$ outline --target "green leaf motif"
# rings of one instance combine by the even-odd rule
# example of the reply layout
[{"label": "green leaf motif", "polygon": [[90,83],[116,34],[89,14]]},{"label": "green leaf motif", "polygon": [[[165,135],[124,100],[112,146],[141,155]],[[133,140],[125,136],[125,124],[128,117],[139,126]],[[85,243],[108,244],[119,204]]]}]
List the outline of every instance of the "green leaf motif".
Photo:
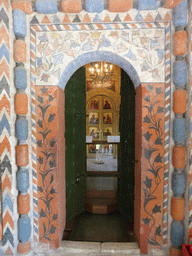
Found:
[{"label": "green leaf motif", "polygon": [[156,204],[152,211],[154,213],[159,213],[157,212],[161,213],[161,206],[159,206]]},{"label": "green leaf motif", "polygon": [[40,120],[39,119],[37,123],[41,129],[42,127],[43,129],[43,122]]},{"label": "green leaf motif", "polygon": [[57,228],[52,225],[49,231],[49,234],[54,234],[56,229]]},{"label": "green leaf motif", "polygon": [[158,149],[152,149],[154,148],[150,149],[144,148],[144,155],[146,159],[150,160],[152,154],[156,151],[158,151]]},{"label": "green leaf motif", "polygon": [[50,129],[49,131],[45,132],[39,132],[42,136],[44,140],[51,131]]},{"label": "green leaf motif", "polygon": [[42,178],[43,183],[46,177],[46,173],[40,173]]},{"label": "green leaf motif", "polygon": [[50,191],[50,194],[55,194],[56,192],[54,188],[52,187]]},{"label": "green leaf motif", "polygon": [[161,226],[159,225],[156,230],[155,233],[155,235],[160,236],[161,236]]},{"label": "green leaf motif", "polygon": [[43,192],[43,188],[39,186],[38,185],[38,190],[39,192]]},{"label": "green leaf motif", "polygon": [[150,95],[147,96],[143,99],[149,103],[150,103]]},{"label": "green leaf motif", "polygon": [[38,140],[37,143],[37,144],[41,149],[42,147],[42,140]]},{"label": "green leaf motif", "polygon": [[144,123],[151,123],[151,119],[146,115],[143,119],[144,119]]},{"label": "green leaf motif", "polygon": [[163,145],[162,141],[163,140],[159,137],[158,136],[154,143],[156,145]]},{"label": "green leaf motif", "polygon": [[43,97],[40,96],[39,95],[37,100],[42,104],[44,103]]},{"label": "green leaf motif", "polygon": [[149,244],[157,246],[161,246],[160,245],[157,241],[152,238],[148,237],[147,240]]},{"label": "green leaf motif", "polygon": [[146,87],[149,92],[151,92],[153,89],[154,85],[152,85],[148,84]]},{"label": "green leaf motif", "polygon": [[161,94],[162,92],[161,88],[156,88],[156,94]]},{"label": "green leaf motif", "polygon": [[40,89],[43,94],[45,94],[46,93],[48,89],[44,86]]},{"label": "green leaf motif", "polygon": [[145,225],[149,226],[151,219],[150,219],[146,217],[144,220],[144,218],[142,219]]},{"label": "green leaf motif", "polygon": [[43,209],[40,210],[42,211],[38,214],[40,214],[40,218],[44,217],[48,217],[47,216]]},{"label": "green leaf motif", "polygon": [[43,223],[44,231],[44,235],[46,232],[46,226],[44,221]]},{"label": "green leaf motif", "polygon": [[50,209],[50,203],[53,199],[53,197],[49,197],[49,199],[45,201],[43,200],[45,203],[48,210]]},{"label": "green leaf motif", "polygon": [[51,176],[50,183],[51,185],[54,179],[53,173]]},{"label": "green leaf motif", "polygon": [[146,175],[146,177],[145,181],[142,182],[145,184],[146,188],[150,189],[152,186],[152,179],[149,179]]},{"label": "green leaf motif", "polygon": [[53,214],[52,221],[53,219],[53,221],[57,219],[57,214]]},{"label": "green leaf motif", "polygon": [[51,169],[52,168],[56,166],[56,164],[55,160],[53,161],[49,161],[49,165]]},{"label": "green leaf motif", "polygon": [[161,158],[160,154],[159,152],[154,161],[154,162],[158,163],[162,163],[162,156]]},{"label": "green leaf motif", "polygon": [[45,119],[45,115],[47,110],[51,105],[46,105],[45,107],[40,105],[38,105],[41,110],[43,121]]},{"label": "green leaf motif", "polygon": [[164,109],[163,107],[158,106],[157,113],[163,113]]},{"label": "green leaf motif", "polygon": [[153,200],[158,199],[153,195],[151,194],[150,196],[148,190],[143,188],[145,198],[144,199],[144,209],[148,203]]},{"label": "green leaf motif", "polygon": [[50,139],[50,147],[54,147],[54,146],[56,142],[53,138],[51,141]]},{"label": "green leaf motif", "polygon": [[44,158],[40,157],[36,160],[38,160],[40,165],[44,164],[43,163],[43,159]]},{"label": "green leaf motif", "polygon": [[49,94],[48,96],[49,102],[53,101],[54,99],[54,97],[53,96]]},{"label": "green leaf motif", "polygon": [[143,135],[148,142],[151,138],[152,134],[150,134],[147,130],[147,133]]},{"label": "green leaf motif", "polygon": [[52,122],[55,118],[55,114],[50,114],[48,120],[48,122]]}]

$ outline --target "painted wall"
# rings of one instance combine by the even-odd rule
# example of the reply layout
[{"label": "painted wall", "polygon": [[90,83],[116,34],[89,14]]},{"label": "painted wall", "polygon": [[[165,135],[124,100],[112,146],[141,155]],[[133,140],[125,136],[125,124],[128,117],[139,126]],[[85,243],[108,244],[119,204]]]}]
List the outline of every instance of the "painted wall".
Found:
[{"label": "painted wall", "polygon": [[[164,5],[157,1],[123,1],[117,7],[112,0],[108,2],[108,9],[104,10],[103,2],[99,0],[99,5],[95,6],[93,1],[86,1],[85,10],[82,10],[81,1],[77,1],[79,5],[74,14],[74,1],[70,2],[67,10],[63,0],[59,13],[55,0],[37,0],[33,6],[30,1],[14,0],[11,6],[11,1],[1,0],[0,5],[1,30],[0,53],[0,134],[2,211],[0,229],[3,244],[0,249],[7,254],[13,255],[17,252],[27,252],[31,250],[31,242],[36,241],[46,235],[56,247],[63,228],[56,224],[64,214],[64,206],[60,194],[55,193],[55,183],[63,174],[57,172],[58,166],[65,166],[57,149],[64,151],[62,134],[57,134],[57,144],[53,140],[55,135],[48,130],[42,131],[42,119],[46,120],[43,125],[49,125],[51,131],[55,132],[53,123],[62,128],[64,124],[59,122],[61,114],[58,108],[58,104],[64,104],[60,93],[73,72],[81,66],[91,61],[99,61],[104,59],[120,66],[129,74],[136,87],[142,89],[141,97],[144,108],[139,115],[142,120],[140,139],[142,138],[144,166],[142,170],[140,183],[141,203],[140,212],[137,217],[142,228],[136,227],[140,240],[141,252],[146,253],[148,248],[170,247],[171,255],[180,255],[182,241],[188,242],[187,237],[188,224],[191,229],[191,218],[190,191],[187,177],[190,170],[189,163],[190,149],[190,106],[188,76],[191,62],[186,62],[184,58],[189,58],[190,32],[187,26],[188,21],[187,4],[191,4],[185,0],[172,1],[166,0]],[[48,204],[39,198],[44,188],[40,168],[43,158],[47,157],[40,149],[42,137],[48,142],[51,149],[50,161],[46,161],[45,169],[51,168],[53,175],[49,172],[46,176],[52,188],[47,192],[52,199]],[[158,129],[164,130],[164,136],[162,140],[156,129],[150,127],[150,116],[148,111],[158,112],[156,117],[164,119],[164,128],[160,124]],[[159,170],[160,180],[156,171],[147,171],[150,158],[154,165],[162,167],[164,158],[164,173]],[[59,202],[60,206],[55,213],[47,211],[49,217],[45,217],[47,206],[51,208]],[[156,200],[148,197],[153,188],[154,184],[158,185]],[[155,93],[157,98],[164,95],[150,110],[150,101]],[[154,151],[149,151],[150,141],[157,144]],[[164,92],[160,94],[159,84],[163,84]],[[147,230],[148,237],[144,236],[141,230]],[[51,224],[47,226],[47,218],[51,218]],[[162,219],[162,229],[158,228]],[[44,104],[50,105],[46,110]],[[173,50],[170,46],[173,41]],[[57,103],[52,98],[57,98]]]}]

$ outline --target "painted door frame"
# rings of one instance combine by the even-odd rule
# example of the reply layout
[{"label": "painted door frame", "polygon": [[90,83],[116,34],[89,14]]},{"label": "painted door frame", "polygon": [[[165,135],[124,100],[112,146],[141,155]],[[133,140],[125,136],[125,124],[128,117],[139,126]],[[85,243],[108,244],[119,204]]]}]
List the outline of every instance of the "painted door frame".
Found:
[{"label": "painted door frame", "polygon": [[[148,100],[153,93],[152,90],[156,91],[161,90],[162,96],[159,102],[161,101],[161,105],[157,107],[164,108],[164,84],[144,84],[144,83],[136,87],[136,124],[135,122],[136,130],[136,154],[135,156],[138,162],[135,166],[135,178],[136,176],[135,185],[135,226],[134,228],[136,237],[139,242],[142,253],[146,253],[153,246],[146,241],[153,241],[155,232],[159,230],[162,224],[157,219],[162,220],[162,206],[163,198],[163,186],[162,182],[157,194],[157,204],[149,207],[155,209],[157,214],[153,218],[153,224],[151,228],[149,225],[150,219],[146,215],[147,211],[143,207],[146,203],[146,198],[141,191],[147,188],[142,188],[145,183],[145,187],[149,187],[149,180],[153,181],[153,177],[148,177],[146,171],[147,167],[146,156],[146,139],[148,135],[150,137],[148,128],[144,129],[143,128],[150,123],[146,121],[146,107],[143,105],[150,104]],[[63,189],[63,184],[65,184],[65,173],[64,169],[65,163],[63,162],[64,156],[64,150],[65,140],[62,138],[65,125],[64,120],[65,120],[64,113],[64,91],[59,87],[52,86],[47,87],[37,86],[37,102],[40,97],[45,98],[43,102],[48,101],[50,94],[55,95],[56,100],[54,104],[54,110],[49,109],[51,113],[55,112],[55,122],[57,125],[55,133],[50,134],[50,142],[54,137],[57,142],[57,147],[54,156],[57,160],[55,171],[55,183],[56,187],[61,188],[62,194],[59,192],[56,193],[54,201],[55,207],[55,213],[58,217],[54,232],[52,235],[51,242],[54,246],[58,247],[60,243],[65,225],[65,193]],[[100,58],[94,58],[94,61],[109,61],[104,54],[100,54]],[[44,231],[41,227],[43,224],[41,217],[39,220],[40,230],[40,235]],[[164,114],[160,112],[163,122],[160,128],[164,129]],[[162,170],[163,170],[163,155],[160,156],[159,161],[162,165]],[[44,208],[39,200],[39,213]],[[161,235],[159,235],[157,244],[161,246]],[[163,143],[158,151],[162,153]],[[38,157],[40,155],[41,147],[37,153]],[[63,153],[59,152],[59,148],[63,148]],[[161,179],[163,182],[163,171],[161,172]],[[162,132],[161,140],[164,141],[164,137]],[[38,175],[39,182],[41,179],[41,175]],[[47,242],[44,238],[41,242]],[[53,101],[48,104],[52,106]],[[37,117],[40,115],[37,111]],[[36,133],[39,133],[38,128]],[[125,66],[128,63],[124,63]],[[113,60],[110,62],[114,63]],[[148,154],[153,154],[149,152]]]}]

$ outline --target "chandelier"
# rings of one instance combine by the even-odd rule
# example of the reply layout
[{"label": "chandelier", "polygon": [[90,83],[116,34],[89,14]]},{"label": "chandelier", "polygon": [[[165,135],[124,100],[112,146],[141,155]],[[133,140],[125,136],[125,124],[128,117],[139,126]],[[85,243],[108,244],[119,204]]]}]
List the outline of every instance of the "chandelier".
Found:
[{"label": "chandelier", "polygon": [[111,63],[103,62],[94,62],[89,64],[89,74],[92,79],[92,85],[99,85],[106,84],[110,85],[112,81],[113,71],[113,65]]}]

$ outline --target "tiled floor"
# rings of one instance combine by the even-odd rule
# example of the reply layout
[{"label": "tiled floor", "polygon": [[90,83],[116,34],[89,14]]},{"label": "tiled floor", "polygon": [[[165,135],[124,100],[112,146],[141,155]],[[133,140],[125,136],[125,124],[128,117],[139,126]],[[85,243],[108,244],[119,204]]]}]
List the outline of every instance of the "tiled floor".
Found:
[{"label": "tiled floor", "polygon": [[97,156],[94,158],[88,158],[87,161],[87,171],[117,171],[117,159],[115,159],[114,160],[113,155],[103,155],[105,154],[101,155],[101,158],[103,162],[103,164],[97,164],[99,157]]}]

